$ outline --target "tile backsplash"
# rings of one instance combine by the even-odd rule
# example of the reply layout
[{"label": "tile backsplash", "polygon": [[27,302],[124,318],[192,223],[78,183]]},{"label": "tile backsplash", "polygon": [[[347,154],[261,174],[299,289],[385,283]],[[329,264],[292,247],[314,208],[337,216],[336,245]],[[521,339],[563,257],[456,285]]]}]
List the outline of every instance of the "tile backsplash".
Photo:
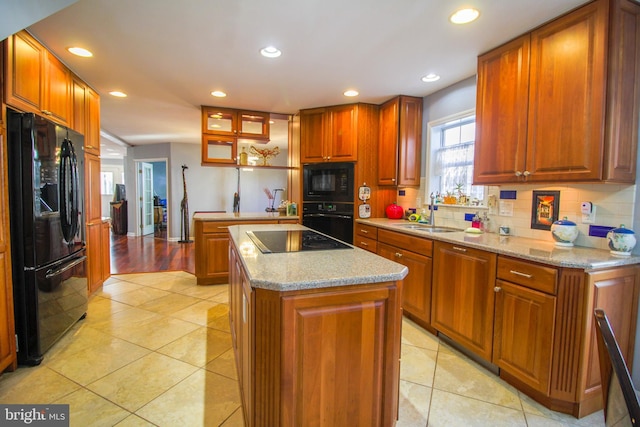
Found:
[{"label": "tile backsplash", "polygon": [[[497,234],[499,226],[504,225],[508,226],[512,235],[549,241],[553,241],[550,231],[531,228],[532,203],[532,194],[534,190],[543,191],[560,191],[559,219],[566,217],[577,224],[580,234],[575,244],[579,246],[607,249],[607,239],[599,237],[589,236],[589,224],[582,223],[581,202],[588,201],[596,207],[596,212],[594,225],[612,227],[617,227],[624,223],[627,228],[632,228],[634,213],[635,185],[599,184],[573,184],[569,185],[524,185],[489,187],[489,195],[493,195],[500,201],[500,191],[517,191],[516,199],[508,200],[513,203],[513,216],[501,216],[498,207],[489,208],[485,207],[440,205],[435,213],[435,221],[437,225],[464,228],[470,227],[471,223],[465,220],[465,214],[479,212],[481,216],[485,211],[489,219],[489,231]],[[426,206],[430,201],[424,194],[424,177],[420,189],[405,188],[405,196],[398,196],[398,204],[406,209],[416,207],[416,200],[419,196]]]}]

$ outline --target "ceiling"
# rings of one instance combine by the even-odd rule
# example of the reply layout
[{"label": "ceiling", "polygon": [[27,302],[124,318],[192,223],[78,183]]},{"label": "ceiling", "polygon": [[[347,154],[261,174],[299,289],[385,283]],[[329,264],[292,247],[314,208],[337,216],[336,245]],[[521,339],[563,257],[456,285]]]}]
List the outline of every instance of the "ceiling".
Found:
[{"label": "ceiling", "polygon": [[[162,143],[200,143],[200,105],[207,105],[292,114],[299,109],[356,102],[380,103],[398,94],[425,96],[476,74],[476,56],[586,1],[578,0],[383,0],[132,0],[125,3],[108,0],[81,0],[30,26],[28,30],[100,94],[103,158],[109,156],[114,146]],[[451,24],[447,18],[461,6],[472,6],[480,10],[479,20],[463,26]],[[278,59],[262,58],[259,49],[272,44],[284,52]],[[75,57],[65,50],[71,46],[82,46],[94,52],[93,58]],[[435,83],[424,83],[420,78],[429,73],[437,73],[442,77]],[[355,98],[345,98],[343,91],[354,88],[361,94]],[[108,94],[112,90],[126,91],[128,98],[115,98]],[[210,92],[221,89],[228,94],[226,98],[214,98]]]}]

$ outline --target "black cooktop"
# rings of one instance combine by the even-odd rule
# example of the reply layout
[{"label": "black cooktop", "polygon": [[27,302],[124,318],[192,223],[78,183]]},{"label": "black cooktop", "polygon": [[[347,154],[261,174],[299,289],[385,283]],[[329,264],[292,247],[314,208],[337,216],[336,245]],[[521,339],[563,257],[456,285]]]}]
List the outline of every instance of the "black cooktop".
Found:
[{"label": "black cooktop", "polygon": [[260,249],[262,253],[277,253],[307,251],[322,250],[345,249],[352,249],[352,247],[344,243],[329,236],[324,235],[311,230],[275,230],[271,231],[248,231],[247,234],[256,245]]}]

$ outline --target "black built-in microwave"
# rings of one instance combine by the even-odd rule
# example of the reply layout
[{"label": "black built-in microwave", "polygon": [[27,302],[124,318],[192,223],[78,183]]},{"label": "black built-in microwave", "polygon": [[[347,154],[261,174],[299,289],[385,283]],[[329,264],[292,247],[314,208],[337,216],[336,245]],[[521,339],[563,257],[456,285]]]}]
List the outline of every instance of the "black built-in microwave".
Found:
[{"label": "black built-in microwave", "polygon": [[312,201],[322,201],[354,203],[354,163],[344,162],[342,163],[332,163],[310,164],[303,166],[303,201],[307,202]]}]

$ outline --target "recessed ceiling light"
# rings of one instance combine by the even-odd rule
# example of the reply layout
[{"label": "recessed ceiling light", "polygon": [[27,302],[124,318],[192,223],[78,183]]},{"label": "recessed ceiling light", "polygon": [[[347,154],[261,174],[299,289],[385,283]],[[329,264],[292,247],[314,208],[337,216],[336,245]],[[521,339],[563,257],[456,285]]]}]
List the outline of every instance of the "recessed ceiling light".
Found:
[{"label": "recessed ceiling light", "polygon": [[127,97],[127,94],[123,92],[119,91],[113,91],[109,92],[109,94],[115,97],[120,97],[122,98]]},{"label": "recessed ceiling light", "polygon": [[282,52],[278,49],[272,46],[268,46],[261,49],[260,52],[262,56],[270,58],[276,58],[280,56],[281,56]]},{"label": "recessed ceiling light", "polygon": [[84,57],[92,57],[93,53],[90,51],[86,49],[79,47],[69,47],[67,50],[71,53],[77,56]]},{"label": "recessed ceiling light", "polygon": [[464,8],[466,9],[461,9],[457,11],[449,18],[452,23],[457,24],[465,24],[473,21],[478,18],[479,14],[478,10],[471,8]]},{"label": "recessed ceiling light", "polygon": [[216,90],[211,92],[211,95],[217,97],[226,97],[227,95],[226,93],[222,91]]},{"label": "recessed ceiling light", "polygon": [[352,90],[346,90],[343,94],[348,97],[354,97],[359,95],[359,92],[351,89]]},{"label": "recessed ceiling light", "polygon": [[421,78],[422,81],[425,82],[434,82],[440,79],[440,76],[434,73],[429,73]]}]

